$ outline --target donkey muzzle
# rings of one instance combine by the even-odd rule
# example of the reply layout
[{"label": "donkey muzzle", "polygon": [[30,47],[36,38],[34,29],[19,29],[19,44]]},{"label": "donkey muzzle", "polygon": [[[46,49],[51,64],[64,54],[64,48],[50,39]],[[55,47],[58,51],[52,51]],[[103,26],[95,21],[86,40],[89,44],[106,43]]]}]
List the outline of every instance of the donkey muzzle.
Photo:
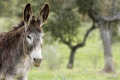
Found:
[{"label": "donkey muzzle", "polygon": [[39,67],[41,62],[42,62],[43,59],[41,58],[34,58],[34,65],[35,67]]}]

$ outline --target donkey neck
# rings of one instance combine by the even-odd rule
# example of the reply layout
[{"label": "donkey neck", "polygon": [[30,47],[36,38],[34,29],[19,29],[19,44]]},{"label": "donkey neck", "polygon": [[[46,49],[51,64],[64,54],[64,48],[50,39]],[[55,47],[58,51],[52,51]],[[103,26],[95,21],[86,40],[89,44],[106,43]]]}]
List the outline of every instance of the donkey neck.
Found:
[{"label": "donkey neck", "polygon": [[[24,26],[16,30],[12,30],[8,32],[2,33],[0,35],[1,35],[0,38],[0,67],[6,68],[6,70],[8,66],[10,65],[11,67],[16,65],[16,60],[18,60],[22,57],[19,56],[24,56],[23,49],[23,43],[24,33],[25,35],[24,30],[25,32]],[[9,65],[5,65],[4,63],[8,63]]]}]

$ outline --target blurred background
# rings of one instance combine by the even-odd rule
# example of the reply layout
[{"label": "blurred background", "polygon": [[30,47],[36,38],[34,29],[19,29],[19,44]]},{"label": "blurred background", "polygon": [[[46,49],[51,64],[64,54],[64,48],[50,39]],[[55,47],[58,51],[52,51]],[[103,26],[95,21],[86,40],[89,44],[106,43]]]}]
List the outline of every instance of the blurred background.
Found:
[{"label": "blurred background", "polygon": [[120,0],[0,0],[0,32],[4,32],[10,30],[19,23],[22,18],[23,9],[27,2],[30,2],[32,6],[33,12],[36,15],[38,15],[43,6],[45,2],[48,2],[50,6],[50,13],[48,19],[44,25],[43,24],[43,28],[45,35],[44,40],[44,44],[42,54],[44,58],[43,62],[39,68],[35,68],[33,65],[30,71],[29,70],[28,80],[82,80],[80,79],[87,80],[120,80],[120,25],[119,21],[120,17]]}]

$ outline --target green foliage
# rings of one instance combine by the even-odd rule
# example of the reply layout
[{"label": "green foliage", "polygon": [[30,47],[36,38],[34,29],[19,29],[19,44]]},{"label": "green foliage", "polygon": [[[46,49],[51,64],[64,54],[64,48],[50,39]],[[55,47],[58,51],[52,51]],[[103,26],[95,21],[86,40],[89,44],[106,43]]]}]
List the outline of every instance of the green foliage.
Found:
[{"label": "green foliage", "polygon": [[[89,14],[89,10],[91,10],[91,9],[95,11],[97,14],[98,15],[105,16],[109,16],[107,17],[112,16],[118,14],[120,11],[120,5],[119,7],[120,3],[120,0],[76,0],[76,3],[78,7],[80,15],[81,14],[86,15],[87,14],[88,15]],[[118,34],[119,34],[119,31],[118,31],[120,23],[119,25],[119,21],[117,21],[113,23],[111,29],[112,33],[111,31],[112,39],[112,41],[113,43],[117,41],[119,41],[120,37]]]},{"label": "green foliage", "polygon": [[89,11],[93,6],[96,0],[76,0],[76,3],[79,7],[79,12],[83,14],[85,14],[89,12]]},{"label": "green foliage", "polygon": [[37,0],[0,0],[0,16],[4,17],[2,16],[7,17],[14,17],[12,16],[22,17],[22,13],[25,5],[26,3],[30,2],[32,6],[33,12],[38,15],[40,10],[41,9],[43,5],[47,0],[42,1],[44,0],[41,1]]},{"label": "green foliage", "polygon": [[75,7],[74,2],[75,1],[70,0],[69,1],[65,1],[61,4],[62,3],[57,3],[57,2],[53,4],[61,5],[55,10],[56,11],[50,13],[49,18],[46,25],[45,24],[44,30],[46,31],[50,31],[52,36],[55,40],[59,39],[59,41],[67,41],[71,43],[78,39],[78,37],[76,36],[78,33],[78,28],[80,25],[80,16],[78,12],[78,9]]},{"label": "green foliage", "polygon": [[120,0],[75,0],[77,5],[79,9],[79,12],[84,15],[90,12],[88,11],[92,9],[94,10],[100,15],[110,16],[111,15],[117,14],[120,10],[120,5],[119,7],[120,3]]}]

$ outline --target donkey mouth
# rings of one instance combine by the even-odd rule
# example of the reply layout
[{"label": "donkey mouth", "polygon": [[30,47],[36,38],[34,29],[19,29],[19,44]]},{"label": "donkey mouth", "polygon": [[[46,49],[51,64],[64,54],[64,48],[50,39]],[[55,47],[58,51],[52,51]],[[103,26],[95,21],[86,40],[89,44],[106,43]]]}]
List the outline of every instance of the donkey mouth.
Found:
[{"label": "donkey mouth", "polygon": [[35,68],[36,67],[39,67],[40,65],[40,63],[34,63]]},{"label": "donkey mouth", "polygon": [[39,67],[42,61],[42,59],[35,59],[34,57],[34,62],[33,63],[35,67]]}]

